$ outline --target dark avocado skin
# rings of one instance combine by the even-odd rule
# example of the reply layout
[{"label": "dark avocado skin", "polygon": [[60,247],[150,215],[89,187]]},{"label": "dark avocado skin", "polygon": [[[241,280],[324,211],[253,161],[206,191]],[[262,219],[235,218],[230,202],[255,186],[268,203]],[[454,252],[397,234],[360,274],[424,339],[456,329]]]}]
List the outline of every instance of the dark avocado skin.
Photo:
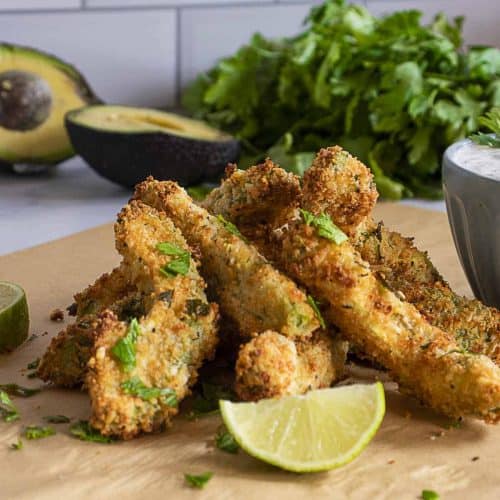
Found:
[{"label": "dark avocado skin", "polygon": [[238,140],[205,141],[161,132],[134,133],[97,130],[72,122],[70,112],[64,121],[74,150],[100,175],[115,183],[128,187],[132,187],[150,175],[159,180],[173,180],[184,186],[187,186],[210,180],[216,180],[222,175],[227,164],[237,160],[241,151]]}]

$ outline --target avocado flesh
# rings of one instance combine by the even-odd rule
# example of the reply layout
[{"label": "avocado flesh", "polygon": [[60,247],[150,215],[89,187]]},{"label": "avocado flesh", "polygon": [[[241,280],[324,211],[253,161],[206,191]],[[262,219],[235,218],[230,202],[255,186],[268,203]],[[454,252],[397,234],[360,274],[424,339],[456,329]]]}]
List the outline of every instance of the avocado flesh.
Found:
[{"label": "avocado flesh", "polygon": [[[4,86],[9,84],[9,78],[4,76],[13,73],[35,75],[42,85],[49,88],[51,100],[49,112],[37,113],[34,109],[33,114],[39,117],[39,123],[33,123],[31,129],[13,128],[7,124],[13,121],[0,119],[6,126],[0,125],[0,160],[12,163],[56,163],[74,155],[70,141],[64,126],[64,115],[70,110],[80,107],[97,100],[92,91],[78,71],[73,67],[54,57],[34,49],[6,44],[0,44],[0,79]],[[45,106],[47,101],[42,101]]]},{"label": "avocado flesh", "polygon": [[232,137],[197,120],[190,119],[176,114],[151,109],[120,106],[102,105],[100,106],[89,106],[70,114],[70,118],[73,123],[99,130],[120,133],[167,133],[182,137],[209,141],[234,140]]}]

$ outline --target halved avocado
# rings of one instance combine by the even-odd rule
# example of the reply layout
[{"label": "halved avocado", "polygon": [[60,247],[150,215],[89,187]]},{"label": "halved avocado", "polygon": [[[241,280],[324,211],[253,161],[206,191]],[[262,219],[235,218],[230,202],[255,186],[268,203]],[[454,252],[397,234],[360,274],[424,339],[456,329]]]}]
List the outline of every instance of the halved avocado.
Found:
[{"label": "halved avocado", "polygon": [[130,187],[152,174],[156,179],[168,179],[175,180],[183,185],[189,185],[216,178],[223,173],[226,164],[237,160],[239,153],[239,142],[231,136],[209,126],[203,122],[191,119],[175,114],[151,109],[108,105],[95,105],[72,111],[66,115],[66,126],[75,151],[95,170],[104,177],[119,184]]},{"label": "halved avocado", "polygon": [[72,66],[53,56],[33,48],[1,43],[0,48],[0,160],[9,163],[40,164],[54,164],[74,155],[64,124],[64,116],[68,111],[90,103],[100,102],[81,74]]}]

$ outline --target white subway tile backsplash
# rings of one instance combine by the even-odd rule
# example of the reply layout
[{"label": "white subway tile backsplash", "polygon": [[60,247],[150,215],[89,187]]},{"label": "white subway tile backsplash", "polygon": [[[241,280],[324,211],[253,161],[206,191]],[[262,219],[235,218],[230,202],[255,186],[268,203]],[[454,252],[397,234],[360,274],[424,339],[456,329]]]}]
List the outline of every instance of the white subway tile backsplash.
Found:
[{"label": "white subway tile backsplash", "polygon": [[176,15],[174,10],[149,11],[133,11],[109,12],[49,13],[43,15],[27,14],[10,14],[0,15],[0,36],[3,41],[33,46],[52,53],[77,66],[86,77],[97,94],[106,102],[164,107],[175,102],[176,94]]},{"label": "white subway tile backsplash", "polygon": [[402,9],[416,9],[421,10],[424,14],[424,21],[430,21],[435,14],[439,12],[444,12],[450,17],[462,15],[466,17],[464,28],[464,36],[466,44],[484,44],[500,46],[500,0],[442,0],[438,1],[430,0],[367,0],[368,9],[373,13],[379,15]]},{"label": "white subway tile backsplash", "polygon": [[38,10],[61,9],[78,9],[81,5],[81,0],[0,0],[0,12],[3,10]]},{"label": "white subway tile backsplash", "polygon": [[178,6],[180,7],[188,5],[208,4],[212,4],[240,3],[244,4],[259,3],[272,3],[276,0],[86,0],[86,5],[89,7],[117,7],[115,8],[132,6],[135,7],[164,6]]},{"label": "white subway tile backsplash", "polygon": [[253,7],[226,7],[191,9],[182,9],[181,14],[181,86],[185,85],[195,77],[199,72],[210,68],[219,58],[234,53],[239,47],[247,42],[253,33],[259,32],[267,36],[275,37],[295,34],[299,32],[303,21],[310,9],[311,4],[291,5],[257,6]]}]

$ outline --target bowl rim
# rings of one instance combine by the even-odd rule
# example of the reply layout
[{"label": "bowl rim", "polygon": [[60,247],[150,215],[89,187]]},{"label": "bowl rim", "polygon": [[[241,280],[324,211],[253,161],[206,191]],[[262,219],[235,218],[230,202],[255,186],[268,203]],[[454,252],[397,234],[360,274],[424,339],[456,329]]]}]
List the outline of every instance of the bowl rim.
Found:
[{"label": "bowl rim", "polygon": [[495,179],[486,176],[474,171],[465,168],[455,161],[452,158],[455,152],[459,149],[463,147],[467,144],[474,143],[471,139],[466,138],[458,141],[448,146],[443,155],[443,181],[444,179],[444,167],[449,167],[458,170],[462,173],[480,179],[484,182],[493,184],[497,185],[500,184],[500,179]]}]

